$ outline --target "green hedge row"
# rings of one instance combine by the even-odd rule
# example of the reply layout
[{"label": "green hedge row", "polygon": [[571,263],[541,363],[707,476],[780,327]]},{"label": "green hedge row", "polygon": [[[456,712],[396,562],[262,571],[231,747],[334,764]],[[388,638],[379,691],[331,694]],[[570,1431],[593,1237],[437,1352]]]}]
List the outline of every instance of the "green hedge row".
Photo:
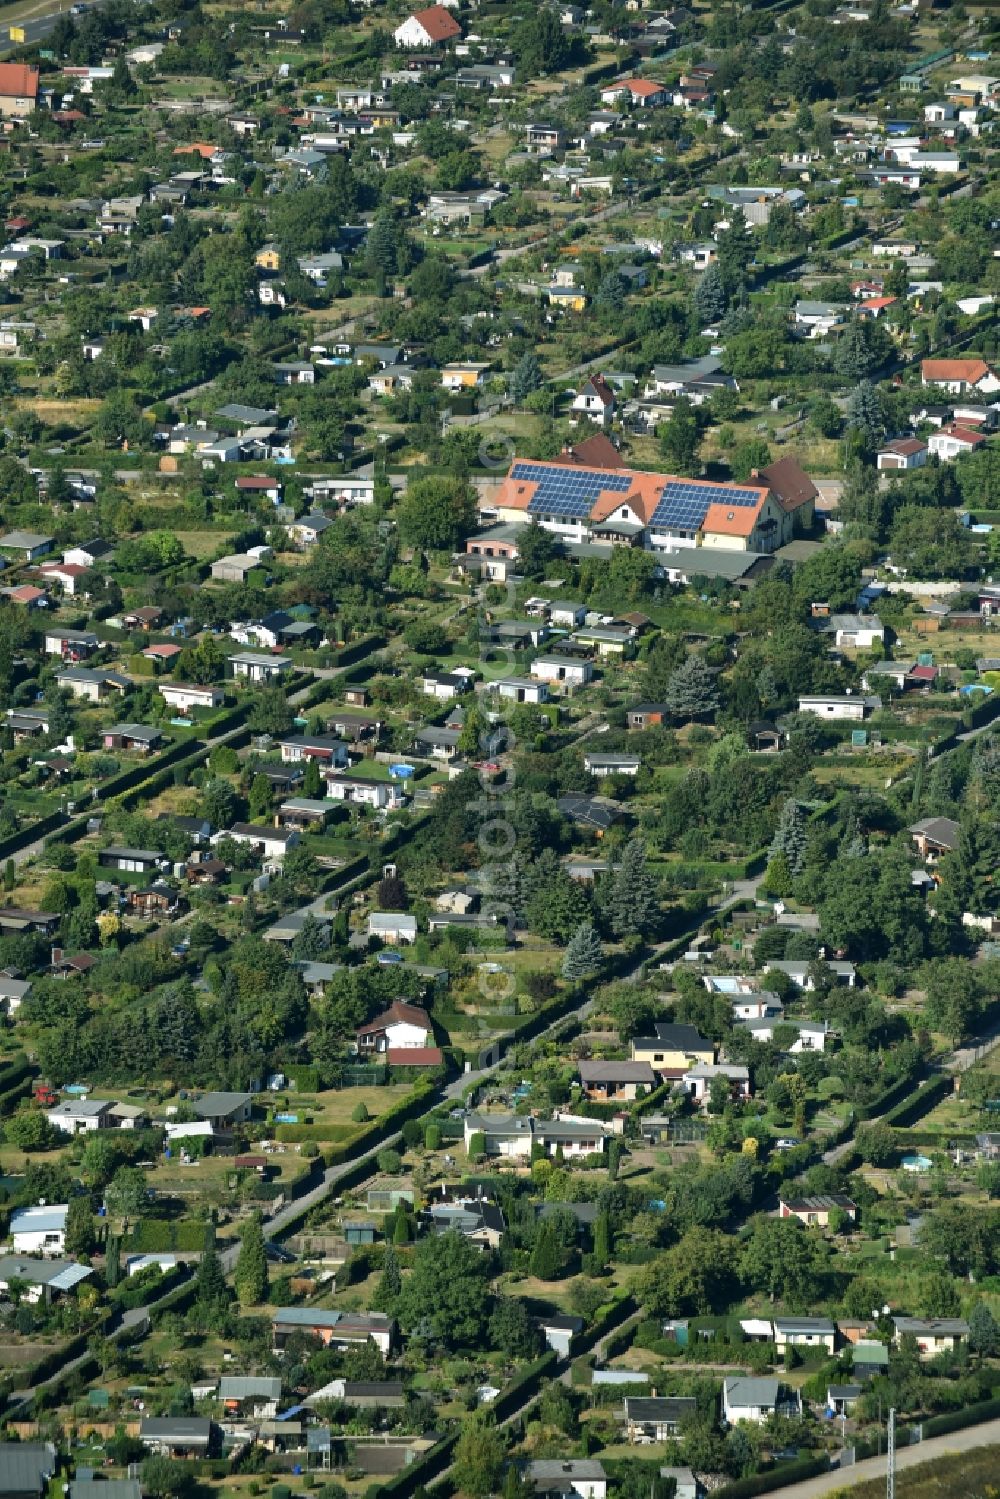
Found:
[{"label": "green hedge row", "polygon": [[275,1126],[274,1132],[276,1140],[286,1143],[318,1143],[347,1141],[357,1136],[357,1127],[340,1124],[312,1123],[282,1123]]},{"label": "green hedge row", "polygon": [[916,1091],[896,1104],[884,1116],[883,1122],[893,1126],[905,1126],[923,1117],[944,1097],[953,1090],[953,1083],[950,1076],[938,1075],[921,1084]]},{"label": "green hedge row", "polygon": [[22,1052],[12,1057],[0,1070],[0,1090],[7,1090],[29,1077],[35,1076],[36,1069]]},{"label": "green hedge row", "polygon": [[612,1331],[617,1328],[623,1337],[631,1335],[631,1329],[622,1326],[636,1313],[637,1307],[631,1296],[627,1295],[596,1318],[591,1326],[573,1339],[572,1355],[576,1357],[591,1350],[598,1341]]},{"label": "green hedge row", "polygon": [[899,1080],[865,1104],[856,1106],[856,1114],[858,1122],[886,1115],[890,1111],[901,1101],[913,1096],[913,1087],[916,1080],[912,1075]]},{"label": "green hedge row", "polygon": [[1000,1397],[974,1404],[963,1409],[932,1417],[923,1423],[923,1433],[925,1438],[943,1435],[971,1426],[1000,1418]]},{"label": "green hedge row", "polygon": [[826,1457],[806,1459],[780,1465],[772,1470],[726,1484],[714,1491],[716,1499],[751,1499],[755,1496],[767,1493],[794,1483],[801,1482],[829,1471],[829,1462]]},{"label": "green hedge row", "polygon": [[424,1456],[411,1464],[378,1488],[379,1499],[409,1499],[418,1488],[422,1488],[437,1477],[450,1465],[453,1450],[458,1440],[458,1433],[453,1433],[444,1437],[426,1452]]},{"label": "green hedge row", "polygon": [[559,1363],[559,1357],[554,1351],[550,1350],[517,1374],[491,1406],[491,1410],[498,1422],[502,1421],[519,1409],[540,1389],[543,1379],[548,1375],[554,1373]]},{"label": "green hedge row", "polygon": [[922,1147],[944,1149],[951,1144],[970,1147],[975,1144],[976,1136],[972,1131],[955,1131],[949,1130],[945,1133],[929,1130],[907,1129],[898,1131],[897,1139],[900,1146]]}]

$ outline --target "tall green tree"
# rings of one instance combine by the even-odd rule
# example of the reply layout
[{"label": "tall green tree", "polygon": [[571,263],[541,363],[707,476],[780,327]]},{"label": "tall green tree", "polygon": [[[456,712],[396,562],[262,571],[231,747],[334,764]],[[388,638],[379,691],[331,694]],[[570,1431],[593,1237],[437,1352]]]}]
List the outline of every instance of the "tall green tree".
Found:
[{"label": "tall green tree", "polygon": [[259,1304],[266,1299],[268,1288],[268,1269],[264,1243],[261,1216],[255,1212],[246,1222],[241,1235],[241,1246],[234,1274],[234,1284],[241,1306],[250,1306]]},{"label": "tall green tree", "polygon": [[644,1267],[636,1282],[636,1296],[654,1315],[670,1317],[700,1315],[723,1310],[735,1290],[736,1274],[736,1248],[733,1240],[719,1231],[696,1226],[688,1229],[677,1243]]},{"label": "tall green tree", "polygon": [[433,477],[411,481],[397,512],[401,538],[405,545],[435,551],[454,550],[474,528],[476,521],[476,503],[472,489],[464,479]]},{"label": "tall green tree", "polygon": [[600,890],[602,911],[616,937],[620,938],[650,931],[658,913],[658,904],[656,882],[647,865],[645,844],[641,838],[631,838],[625,847],[621,859],[606,878]]},{"label": "tall green tree", "polygon": [[663,701],[674,720],[681,723],[712,716],[720,705],[720,701],[715,678],[702,656],[694,654],[689,656],[671,675],[666,685]]},{"label": "tall green tree", "polygon": [[795,1305],[808,1304],[811,1296],[815,1295],[817,1268],[813,1247],[802,1225],[797,1219],[758,1216],[753,1219],[750,1232],[744,1241],[740,1259],[740,1273],[745,1282],[756,1291],[766,1293],[772,1302],[779,1298]]},{"label": "tall green tree", "polygon": [[488,1261],[464,1236],[451,1231],[442,1235],[420,1240],[415,1249],[413,1268],[404,1281],[397,1309],[398,1320],[405,1331],[425,1341],[438,1342],[450,1348],[478,1348],[485,1330],[489,1306]]},{"label": "tall green tree", "polygon": [[731,214],[728,228],[720,232],[717,237],[717,263],[723,284],[730,298],[737,295],[745,285],[754,255],[753,236],[742,210],[737,208]]},{"label": "tall green tree", "polygon": [[402,1287],[402,1279],[399,1264],[393,1245],[389,1242],[386,1246],[382,1272],[372,1300],[372,1306],[376,1310],[388,1313],[394,1313]]},{"label": "tall green tree", "polygon": [[876,388],[868,379],[861,379],[849,398],[846,420],[847,430],[855,434],[864,453],[873,454],[885,435],[885,422],[880,397]]},{"label": "tall green tree", "polygon": [[478,1417],[464,1421],[455,1450],[452,1473],[457,1489],[469,1499],[487,1499],[498,1491],[502,1480],[505,1449],[502,1437],[495,1426]]},{"label": "tall green tree", "polygon": [[563,977],[569,981],[575,982],[599,970],[603,959],[603,949],[599,938],[592,924],[584,921],[573,933],[566,947],[561,967]]},{"label": "tall green tree", "polygon": [[203,1246],[196,1274],[196,1297],[198,1305],[208,1309],[227,1305],[230,1299],[230,1294],[222,1264],[216,1246],[214,1221],[209,1220],[206,1224]]},{"label": "tall green tree", "polygon": [[516,405],[523,404],[528,395],[542,386],[544,379],[543,373],[535,352],[529,349],[523,354],[512,372],[511,383],[511,395]]},{"label": "tall green tree", "polygon": [[528,78],[561,72],[569,64],[572,48],[571,41],[555,13],[545,9],[535,9],[517,24],[511,38],[511,45],[521,76]]},{"label": "tall green tree", "polygon": [[681,396],[676,400],[669,420],[657,429],[661,456],[672,470],[680,475],[694,474],[698,469],[697,454],[700,438],[699,423],[693,407],[687,397]]},{"label": "tall green tree", "polygon": [[112,1233],[108,1238],[106,1248],[105,1277],[106,1283],[109,1289],[115,1288],[121,1280],[121,1237]]},{"label": "tall green tree", "polygon": [[807,840],[807,829],[805,817],[801,804],[794,798],[789,798],[784,804],[779,822],[769,852],[771,858],[782,852],[787,859],[789,868],[793,876],[801,873],[805,864]]},{"label": "tall green tree", "polygon": [[95,1240],[93,1208],[89,1195],[79,1194],[70,1198],[68,1206],[65,1235],[65,1249],[67,1254],[74,1256],[88,1255],[92,1253],[95,1247]]},{"label": "tall green tree", "polygon": [[546,849],[528,872],[525,913],[529,930],[550,940],[567,943],[578,927],[589,918],[589,906],[587,896],[578,882],[570,876],[562,865],[553,849]]},{"label": "tall green tree", "polygon": [[694,308],[699,321],[704,326],[714,325],[724,317],[728,309],[729,299],[722,271],[717,262],[712,262],[699,281],[694,294]]}]

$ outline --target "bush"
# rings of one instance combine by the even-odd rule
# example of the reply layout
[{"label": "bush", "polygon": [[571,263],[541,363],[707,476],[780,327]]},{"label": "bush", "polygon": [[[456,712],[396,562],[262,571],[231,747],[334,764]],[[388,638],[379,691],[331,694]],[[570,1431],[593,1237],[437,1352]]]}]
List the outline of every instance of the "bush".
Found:
[{"label": "bush", "polygon": [[359,1102],[352,1111],[351,1117],[352,1121],[359,1124],[368,1122],[370,1118],[369,1112],[366,1106],[363,1102]]},{"label": "bush", "polygon": [[427,1126],[424,1136],[424,1143],[427,1150],[438,1150],[441,1145],[441,1129],[436,1123],[432,1123]]},{"label": "bush", "polygon": [[378,1152],[377,1161],[379,1170],[382,1174],[392,1176],[397,1175],[402,1167],[402,1159],[398,1151],[391,1149],[385,1149]]}]

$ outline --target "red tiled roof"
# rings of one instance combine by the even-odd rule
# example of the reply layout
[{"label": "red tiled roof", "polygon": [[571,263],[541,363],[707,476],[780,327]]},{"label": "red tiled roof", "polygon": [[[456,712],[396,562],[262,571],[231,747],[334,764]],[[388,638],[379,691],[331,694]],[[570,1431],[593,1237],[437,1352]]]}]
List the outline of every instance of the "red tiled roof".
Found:
[{"label": "red tiled roof", "polygon": [[926,450],[926,444],[918,438],[898,438],[885,443],[881,451],[894,453],[900,456],[911,456]]},{"label": "red tiled roof", "polygon": [[389,1048],[386,1053],[388,1066],[434,1066],[441,1065],[443,1061],[443,1054],[440,1048],[434,1047],[423,1047],[419,1048]]},{"label": "red tiled roof", "polygon": [[642,98],[653,97],[665,91],[663,85],[649,80],[634,78],[627,78],[620,80],[604,89],[604,92],[627,90],[633,97]]},{"label": "red tiled roof", "polygon": [[264,490],[281,487],[281,480],[262,476],[242,476],[237,478],[235,482],[238,489],[251,490]]},{"label": "red tiled roof", "polygon": [[950,437],[971,446],[977,446],[986,442],[986,437],[982,434],[956,423],[941,429],[941,435]]},{"label": "red tiled roof", "polygon": [[935,681],[939,673],[939,668],[931,665],[917,665],[912,668],[908,675],[911,679],[921,681]]},{"label": "red tiled roof", "polygon": [[759,518],[760,507],[740,506],[729,507],[725,504],[714,502],[708,506],[702,526],[702,532],[708,533],[744,537],[750,536]]},{"label": "red tiled roof", "polygon": [[933,383],[942,382],[964,381],[970,384],[976,384],[990,372],[989,367],[982,359],[926,359],[922,361],[921,368],[922,378]]},{"label": "red tiled roof", "polygon": [[1,63],[0,68],[0,97],[12,98],[27,97],[33,99],[37,98],[40,71],[25,64],[19,63]]},{"label": "red tiled roof", "polygon": [[818,497],[818,489],[793,455],[788,455],[759,470],[752,473],[751,477],[766,482],[783,510],[789,512]]},{"label": "red tiled roof", "polygon": [[430,39],[435,42],[442,42],[453,38],[462,34],[461,27],[447,9],[440,5],[434,5],[413,14],[412,19],[417,21]]},{"label": "red tiled roof", "polygon": [[605,433],[597,433],[592,436],[563,450],[559,460],[569,465],[612,470],[620,470],[626,467],[620,453]]}]

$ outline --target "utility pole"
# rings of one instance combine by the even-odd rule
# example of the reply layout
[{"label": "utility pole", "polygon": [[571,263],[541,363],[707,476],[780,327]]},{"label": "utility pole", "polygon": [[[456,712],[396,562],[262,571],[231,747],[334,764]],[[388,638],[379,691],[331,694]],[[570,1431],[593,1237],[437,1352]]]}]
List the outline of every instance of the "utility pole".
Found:
[{"label": "utility pole", "polygon": [[888,1422],[887,1471],[886,1499],[895,1499],[895,1408],[890,1408]]}]

